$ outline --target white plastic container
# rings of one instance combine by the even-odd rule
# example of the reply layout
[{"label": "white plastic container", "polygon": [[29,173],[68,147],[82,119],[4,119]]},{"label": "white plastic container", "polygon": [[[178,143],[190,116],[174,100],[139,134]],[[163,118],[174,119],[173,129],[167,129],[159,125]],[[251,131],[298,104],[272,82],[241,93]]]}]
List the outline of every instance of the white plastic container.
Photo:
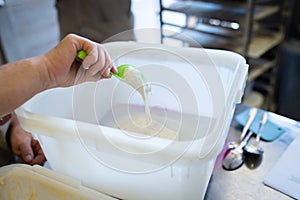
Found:
[{"label": "white plastic container", "polygon": [[236,103],[239,103],[243,94],[248,68],[244,58],[237,54],[228,51],[212,50],[196,48],[177,48],[161,45],[143,44],[132,42],[115,42],[104,44],[116,64],[129,63],[138,67],[152,86],[152,94],[149,98],[152,117],[178,133],[177,140],[171,140],[158,137],[151,137],[114,128],[112,124],[117,126],[119,118],[130,117],[137,113],[142,113],[144,104],[140,95],[130,87],[114,77],[107,80],[102,80],[95,83],[86,83],[70,88],[62,88],[49,90],[37,95],[30,100],[16,111],[23,126],[38,138],[49,162],[54,171],[70,176],[79,180],[86,186],[122,199],[134,200],[139,199],[147,200],[158,199],[200,199],[204,197],[210,176],[212,172],[215,160],[222,148],[225,141]]},{"label": "white plastic container", "polygon": [[93,200],[97,199],[102,200],[114,200],[114,198],[108,196],[86,187],[82,186],[79,181],[63,176],[48,169],[43,167],[38,166],[31,166],[23,164],[15,164],[9,165],[0,168],[0,200],[26,200],[24,199],[32,200],[83,200],[81,199],[89,200]]}]

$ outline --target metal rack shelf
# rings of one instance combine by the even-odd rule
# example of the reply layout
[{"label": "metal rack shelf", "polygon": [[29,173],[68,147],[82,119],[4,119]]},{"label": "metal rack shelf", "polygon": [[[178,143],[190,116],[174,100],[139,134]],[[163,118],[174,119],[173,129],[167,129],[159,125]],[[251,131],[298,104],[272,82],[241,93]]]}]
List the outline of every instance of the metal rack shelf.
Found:
[{"label": "metal rack shelf", "polygon": [[[166,4],[162,4],[162,9],[175,12],[185,13],[186,15],[195,16],[202,18],[210,18],[221,19],[225,21],[229,21],[242,22],[244,21],[244,16],[248,11],[245,3],[234,3],[230,4],[222,3],[207,2],[201,1],[190,1],[174,0]],[[259,20],[271,15],[279,11],[279,5],[266,6],[268,5],[260,5],[255,7],[253,14],[253,20]]]},{"label": "metal rack shelf", "polygon": [[[236,37],[238,33],[232,33],[233,37],[225,34],[231,34],[226,31],[221,32],[215,33],[217,32],[209,32],[209,29],[202,31],[198,29],[186,28],[178,27],[182,30],[172,34],[164,34],[163,38],[170,38],[182,41],[187,46],[195,47],[216,48],[220,49],[229,50],[242,54],[243,52],[243,42],[242,38]],[[284,37],[283,30],[276,33],[272,32],[259,32],[254,35],[251,42],[249,46],[249,51],[248,49],[247,57],[252,58],[259,58],[268,51],[276,46],[281,43]],[[165,32],[169,31],[163,30]],[[222,34],[224,35],[217,35]]]},{"label": "metal rack shelf", "polygon": [[[161,30],[162,42],[165,43],[171,40],[176,41],[180,41],[183,46],[199,47],[228,50],[239,53],[245,57],[248,61],[250,68],[249,67],[248,83],[253,82],[262,75],[276,66],[277,62],[276,57],[271,57],[266,56],[282,42],[285,36],[283,18],[283,6],[286,1],[272,0],[160,0],[160,4]],[[165,17],[166,14],[176,15],[180,15],[180,20]]]}]

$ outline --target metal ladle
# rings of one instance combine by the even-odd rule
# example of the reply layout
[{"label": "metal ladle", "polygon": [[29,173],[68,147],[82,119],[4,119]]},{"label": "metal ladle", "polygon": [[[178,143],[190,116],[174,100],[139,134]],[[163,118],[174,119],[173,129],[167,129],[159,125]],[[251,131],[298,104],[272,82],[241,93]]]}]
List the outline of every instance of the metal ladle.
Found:
[{"label": "metal ladle", "polygon": [[251,169],[255,169],[256,168],[262,163],[264,150],[259,146],[260,139],[263,128],[267,120],[267,113],[265,112],[262,116],[256,138],[255,143],[250,145],[246,145],[244,148],[244,152],[245,158],[244,162],[247,167]]},{"label": "metal ladle", "polygon": [[225,156],[224,160],[223,161],[223,168],[227,170],[234,170],[240,167],[244,163],[244,159],[245,157],[243,148],[246,146],[253,133],[252,131],[249,131],[247,135],[243,138],[240,144],[235,148],[229,150]]}]

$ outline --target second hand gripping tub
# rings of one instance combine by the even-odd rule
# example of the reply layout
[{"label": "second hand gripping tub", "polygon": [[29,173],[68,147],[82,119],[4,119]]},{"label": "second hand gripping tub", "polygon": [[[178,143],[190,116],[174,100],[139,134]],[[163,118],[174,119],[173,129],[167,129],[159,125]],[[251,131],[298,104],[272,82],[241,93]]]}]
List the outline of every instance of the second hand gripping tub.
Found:
[{"label": "second hand gripping tub", "polygon": [[[124,130],[120,125],[123,118],[133,120],[134,116],[144,114],[144,103],[140,95],[132,88],[116,78],[85,83],[69,88],[56,88],[41,93],[35,96],[19,108],[16,112],[24,128],[32,133],[40,142],[51,168],[56,172],[77,179],[85,186],[120,199],[136,200],[171,199],[203,199],[211,176],[215,161],[223,146],[229,129],[236,103],[240,103],[243,95],[248,69],[245,59],[234,52],[185,47],[181,48],[134,42],[113,42],[104,44],[111,56],[116,66],[126,63],[136,66],[143,73],[151,87],[151,93],[149,100],[152,120],[160,122],[164,127],[158,127],[158,131],[165,127],[177,134],[171,139],[161,137],[155,132],[151,135],[145,135],[138,132]],[[138,122],[132,121],[131,126],[141,126]]]}]

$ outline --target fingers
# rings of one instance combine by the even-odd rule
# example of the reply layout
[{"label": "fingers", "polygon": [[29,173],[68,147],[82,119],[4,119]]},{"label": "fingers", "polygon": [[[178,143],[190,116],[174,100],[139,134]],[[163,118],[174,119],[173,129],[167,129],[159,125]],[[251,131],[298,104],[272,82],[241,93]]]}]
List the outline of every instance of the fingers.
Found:
[{"label": "fingers", "polygon": [[[76,85],[85,81],[98,81],[94,76],[102,78],[107,78],[111,77],[110,72],[111,70],[116,73],[117,69],[113,66],[112,61],[109,55],[104,46],[98,43],[92,41],[86,38],[73,34],[68,34],[57,46],[42,56],[40,58],[43,64],[43,67],[42,80],[46,80],[48,88],[58,87],[63,87],[74,86],[74,80]],[[87,55],[83,60],[75,59],[77,58],[77,54],[79,50],[84,50]],[[85,76],[78,76],[78,70],[80,68],[85,69],[83,73],[79,73]],[[80,77],[77,81],[76,77]]]},{"label": "fingers", "polygon": [[110,72],[112,71],[115,73],[117,73],[117,71],[116,67],[113,66],[112,61],[108,53],[104,47],[100,44],[98,44],[96,50],[97,48],[97,51],[93,51],[92,54],[87,56],[83,62],[83,67],[89,66],[89,68],[87,72],[87,75],[90,76],[101,75],[100,78],[110,78],[111,76]]},{"label": "fingers", "polygon": [[[91,66],[98,62],[99,56],[97,47],[96,47],[91,50],[83,61],[82,63],[82,67],[85,69],[89,69],[90,67]],[[100,54],[100,58],[102,61],[101,57],[102,57]]]},{"label": "fingers", "polygon": [[34,139],[30,133],[26,131],[21,127],[17,118],[15,114],[12,119],[12,121],[10,125],[10,136],[11,148],[14,154],[18,156],[20,162],[32,165],[37,164],[43,165],[46,159],[40,145],[38,141]]},{"label": "fingers", "polygon": [[45,156],[42,150],[38,141],[32,138],[31,144],[25,143],[20,144],[20,151],[21,153],[19,157],[19,161],[22,163],[27,163],[25,164],[33,165],[37,164],[40,165],[44,165],[44,164],[46,160]]},{"label": "fingers", "polygon": [[31,141],[29,140],[27,140],[25,141],[19,145],[20,154],[20,158],[26,163],[30,163],[32,161],[33,157],[34,156],[33,151],[31,147]]},{"label": "fingers", "polygon": [[45,163],[46,159],[41,147],[38,141],[33,139],[31,145],[34,153],[34,157],[30,163],[30,164],[34,165],[32,164],[36,164],[43,165]]},{"label": "fingers", "polygon": [[23,141],[19,143],[18,151],[19,157],[20,162],[32,165],[38,164],[39,165],[43,165],[46,160],[45,156],[39,143],[39,142],[31,137],[29,138],[31,139],[23,140]]},{"label": "fingers", "polygon": [[114,66],[112,66],[111,71],[112,73],[117,74],[118,74],[118,71],[116,67]]},{"label": "fingers", "polygon": [[[87,81],[96,81],[103,78],[110,78],[111,76],[110,72],[118,73],[117,68],[113,64],[108,52],[103,45],[92,41],[86,38],[72,34],[68,34],[62,41],[59,46],[60,48],[59,50],[67,52],[67,55],[62,59],[60,55],[60,64],[57,68],[55,73],[60,75],[59,81],[57,81],[59,86],[69,86]],[[78,70],[79,66],[73,65],[73,63],[69,66],[69,70],[63,70],[67,67],[63,64],[70,63],[65,60],[72,59],[73,62],[79,50],[84,50],[86,53],[86,57],[78,61],[82,64],[80,68],[85,70]],[[66,54],[60,52],[59,55]],[[58,52],[51,52],[55,54]],[[53,58],[52,61],[57,59]],[[53,65],[50,66],[53,67]],[[64,73],[61,72],[64,71]]]},{"label": "fingers", "polygon": [[107,51],[103,45],[89,40],[85,38],[81,38],[83,42],[82,45],[77,45],[77,51],[82,49],[87,52],[87,56],[83,59],[82,63],[82,67],[87,70],[86,76],[93,76],[101,74],[101,78],[109,78],[111,77],[110,73],[112,69],[114,73],[117,73],[117,69],[114,67],[111,59],[108,52]]}]

